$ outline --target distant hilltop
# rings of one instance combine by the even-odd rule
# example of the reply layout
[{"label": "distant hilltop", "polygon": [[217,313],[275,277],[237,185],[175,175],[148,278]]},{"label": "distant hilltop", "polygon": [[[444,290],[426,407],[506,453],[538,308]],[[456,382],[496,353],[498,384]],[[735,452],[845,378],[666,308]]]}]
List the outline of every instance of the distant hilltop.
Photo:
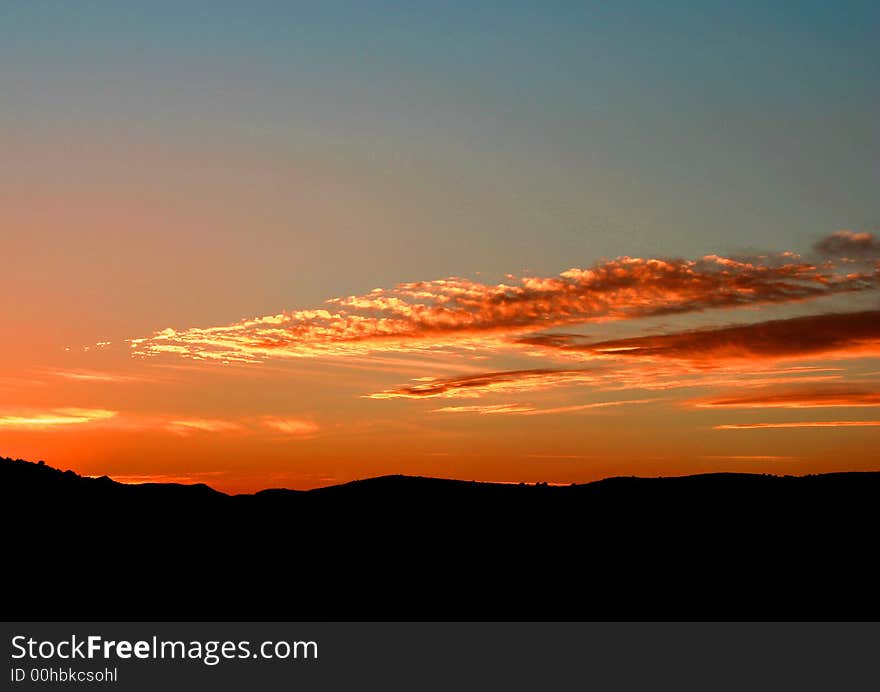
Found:
[{"label": "distant hilltop", "polygon": [[306,491],[273,489],[249,495],[227,495],[202,484],[121,484],[106,477],[87,478],[40,463],[0,458],[0,513],[7,536],[7,571],[15,580],[16,592],[0,606],[3,619],[573,619],[879,619],[880,605],[873,568],[877,537],[880,472],[833,473],[800,477],[725,473],[663,478],[618,477],[580,485],[511,485],[404,476],[386,476]]},{"label": "distant hilltop", "polygon": [[191,484],[150,482],[133,484],[115,481],[107,476],[83,477],[70,470],[62,471],[46,464],[0,456],[0,478],[7,484],[16,484],[17,492],[26,491],[31,487],[42,492],[128,493],[132,496],[167,495],[202,498],[213,495],[232,499],[292,496],[355,496],[374,493],[423,493],[429,496],[438,493],[451,496],[523,497],[536,493],[555,493],[559,496],[605,493],[610,489],[645,490],[659,491],[662,484],[664,490],[677,489],[719,489],[725,486],[754,487],[770,484],[790,483],[798,478],[804,480],[804,486],[818,484],[844,487],[850,484],[880,482],[880,471],[812,474],[802,476],[744,473],[708,473],[685,476],[652,477],[620,476],[580,484],[516,483],[499,483],[395,474],[368,478],[306,491],[281,488],[268,488],[252,494],[229,495],[202,483]]}]

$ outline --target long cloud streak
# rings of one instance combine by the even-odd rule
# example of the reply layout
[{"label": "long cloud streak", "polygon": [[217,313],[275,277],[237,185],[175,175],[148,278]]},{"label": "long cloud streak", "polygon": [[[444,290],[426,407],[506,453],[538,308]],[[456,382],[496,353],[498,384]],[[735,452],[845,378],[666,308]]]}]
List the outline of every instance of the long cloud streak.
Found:
[{"label": "long cloud streak", "polygon": [[850,427],[880,427],[880,421],[807,421],[802,422],[762,423],[732,424],[727,424],[714,426],[714,430],[734,430],[767,429],[808,428],[827,428]]},{"label": "long cloud streak", "polygon": [[741,360],[758,361],[784,360],[821,357],[835,358],[880,356],[880,310],[859,312],[816,315],[728,327],[680,332],[583,344],[582,337],[567,335],[538,335],[521,339],[520,343],[582,356],[586,358],[610,358],[684,361],[706,367],[718,367],[725,362]]},{"label": "long cloud streak", "polygon": [[627,400],[607,401],[548,408],[537,408],[527,405],[514,404],[459,406],[451,406],[434,409],[431,412],[440,413],[476,413],[482,415],[512,415],[535,416],[558,414],[575,413],[596,409],[642,404],[657,403],[656,399],[639,399],[635,400]]},{"label": "long cloud streak", "polygon": [[720,386],[742,386],[755,387],[788,384],[800,384],[832,381],[840,378],[839,373],[809,367],[768,370],[723,371],[709,375],[698,372],[685,372],[678,368],[641,367],[637,368],[603,368],[558,370],[546,369],[488,372],[477,375],[452,378],[421,378],[413,384],[405,385],[365,395],[372,399],[480,398],[490,394],[530,392],[566,386],[586,386],[603,391],[612,391],[636,389],[658,391],[695,387]]},{"label": "long cloud streak", "polygon": [[715,397],[707,400],[691,402],[695,408],[751,409],[780,408],[787,409],[820,408],[855,408],[880,407],[880,389],[876,388],[833,385],[832,386],[814,387],[782,391],[764,391],[751,394]]},{"label": "long cloud streak", "polygon": [[269,357],[347,356],[382,351],[413,351],[454,348],[472,349],[508,345],[515,337],[565,324],[625,319],[763,304],[797,302],[832,295],[876,288],[880,282],[878,268],[857,272],[843,272],[831,261],[808,263],[792,253],[748,259],[736,259],[710,255],[697,260],[622,258],[597,263],[586,269],[574,268],[552,277],[523,277],[493,286],[458,277],[400,284],[391,289],[376,289],[368,294],[328,300],[325,308],[284,312],[223,326],[177,330],[169,328],[144,338],[130,340],[133,354],[146,356],[167,353],[198,359],[226,361],[259,361]]}]

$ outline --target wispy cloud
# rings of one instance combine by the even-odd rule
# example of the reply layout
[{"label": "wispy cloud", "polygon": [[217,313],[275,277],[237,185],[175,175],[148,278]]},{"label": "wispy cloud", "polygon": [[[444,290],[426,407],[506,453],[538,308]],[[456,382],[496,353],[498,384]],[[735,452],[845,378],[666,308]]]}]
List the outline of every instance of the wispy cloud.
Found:
[{"label": "wispy cloud", "polygon": [[49,373],[64,379],[82,382],[93,383],[97,382],[116,383],[138,382],[150,379],[143,376],[137,376],[112,372],[89,370],[56,370]]},{"label": "wispy cloud", "polygon": [[613,407],[657,403],[659,399],[632,399],[628,400],[624,400],[606,401],[547,408],[537,409],[528,412],[523,415],[543,415],[573,413],[596,409],[601,409]]},{"label": "wispy cloud", "polygon": [[420,399],[440,397],[462,399],[481,398],[491,394],[514,394],[570,386],[588,387],[600,391],[642,390],[659,391],[699,387],[756,387],[773,385],[800,384],[834,381],[841,377],[838,372],[808,367],[769,369],[740,368],[735,370],[704,371],[649,365],[596,367],[584,369],[539,369],[489,372],[452,378],[420,378],[408,384],[365,395],[372,399]]},{"label": "wispy cloud", "polygon": [[30,428],[42,429],[55,427],[93,423],[107,420],[116,416],[118,412],[113,410],[80,408],[61,408],[44,411],[34,411],[18,414],[0,415],[0,427],[29,429]]},{"label": "wispy cloud", "polygon": [[716,460],[739,461],[755,461],[759,462],[776,461],[787,461],[796,460],[798,457],[782,455],[705,455],[701,458]]},{"label": "wispy cloud", "polygon": [[522,413],[528,413],[534,411],[533,407],[517,404],[499,404],[495,405],[483,405],[449,406],[436,409],[432,409],[432,412],[447,413],[476,413],[482,415]]},{"label": "wispy cloud", "polygon": [[129,342],[135,355],[175,354],[191,358],[229,362],[262,360],[271,357],[351,356],[375,352],[497,348],[505,346],[515,337],[565,324],[628,319],[761,304],[797,302],[837,294],[877,288],[880,277],[876,269],[854,272],[840,272],[832,260],[816,265],[792,253],[740,259],[709,255],[696,260],[623,257],[594,264],[588,268],[572,268],[554,277],[510,277],[509,282],[492,285],[457,277],[399,284],[391,289],[378,288],[366,294],[328,300],[324,308],[277,313],[228,325],[180,330],[169,328]]},{"label": "wispy cloud", "polygon": [[262,425],[270,430],[292,436],[310,436],[318,432],[320,428],[315,422],[307,419],[289,418],[270,418],[263,419]]},{"label": "wispy cloud", "polygon": [[699,408],[726,408],[749,409],[779,408],[796,409],[804,408],[871,407],[880,407],[880,387],[842,386],[831,386],[813,387],[781,391],[763,391],[750,394],[741,394],[729,396],[718,396],[708,399],[689,402],[690,405]]},{"label": "wispy cloud", "polygon": [[[204,483],[209,480],[223,475],[224,471],[214,471],[210,472],[196,472],[181,474],[168,474],[164,473],[152,474],[133,474],[125,475],[113,474],[112,479],[118,482],[131,485],[136,485],[154,483],[174,483],[185,484]],[[94,478],[97,476],[89,476]]]},{"label": "wispy cloud", "polygon": [[443,407],[430,411],[441,413],[475,413],[483,415],[488,414],[506,414],[532,416],[558,414],[575,413],[593,409],[598,409],[621,406],[654,403],[658,399],[638,399],[636,400],[621,400],[596,402],[558,407],[538,408],[528,405],[513,404],[453,406]]},{"label": "wispy cloud", "polygon": [[309,437],[319,432],[321,428],[312,418],[267,416],[259,417],[247,416],[239,419],[219,418],[180,418],[173,420],[165,420],[162,426],[168,431],[180,434],[197,433],[241,433],[254,434],[270,432],[279,433],[293,437]]},{"label": "wispy cloud", "polygon": [[173,420],[168,422],[168,428],[173,431],[183,433],[196,431],[213,433],[220,432],[237,432],[243,429],[242,425],[234,421],[219,419],[192,418],[188,419]]},{"label": "wispy cloud", "polygon": [[309,437],[319,432],[320,426],[312,420],[307,418],[283,417],[246,417],[241,419],[195,418],[189,418],[167,421],[164,427],[169,431],[184,434],[195,432],[212,433],[257,433],[263,430],[288,436]]},{"label": "wispy cloud", "polygon": [[524,370],[488,372],[449,378],[417,378],[414,384],[402,386],[366,395],[365,398],[380,399],[403,398],[426,398],[444,396],[458,398],[476,398],[489,393],[527,391],[533,391],[563,384],[597,384],[601,381],[598,373],[587,370],[528,369]]},{"label": "wispy cloud", "polygon": [[558,454],[547,453],[543,454],[529,454],[525,455],[526,458],[535,459],[545,459],[568,460],[574,461],[587,460],[593,460],[599,458],[595,455],[567,454]]},{"label": "wispy cloud", "polygon": [[804,422],[743,423],[741,424],[727,424],[714,426],[714,430],[737,430],[760,429],[789,428],[826,428],[849,427],[880,427],[880,421],[806,421]]}]

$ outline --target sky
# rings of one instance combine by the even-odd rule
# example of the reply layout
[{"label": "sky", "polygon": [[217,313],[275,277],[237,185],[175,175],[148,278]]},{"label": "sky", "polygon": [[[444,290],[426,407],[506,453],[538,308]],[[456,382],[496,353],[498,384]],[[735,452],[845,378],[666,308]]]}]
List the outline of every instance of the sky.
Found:
[{"label": "sky", "polygon": [[879,9],[876,3],[571,2],[141,3],[4,3],[0,8],[0,244],[5,290],[0,297],[0,453],[129,482],[202,482],[233,493],[276,487],[308,488],[393,473],[505,482],[584,482],[612,475],[669,475],[721,471],[796,473],[880,469],[880,156]]}]

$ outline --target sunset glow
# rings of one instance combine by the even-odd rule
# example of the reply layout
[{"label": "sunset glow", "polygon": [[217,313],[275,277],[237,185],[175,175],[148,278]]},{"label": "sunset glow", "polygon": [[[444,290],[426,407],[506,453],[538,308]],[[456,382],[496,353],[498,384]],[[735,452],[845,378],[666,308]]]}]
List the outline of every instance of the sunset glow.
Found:
[{"label": "sunset glow", "polygon": [[736,11],[639,10],[573,3],[546,14],[521,7],[391,10],[384,19],[354,7],[346,22],[319,8],[216,9],[223,21],[175,7],[172,22],[152,22],[152,14],[58,6],[51,15],[22,2],[0,18],[2,256],[5,288],[0,307],[0,453],[128,482],[202,482],[231,493],[274,487],[307,488],[396,473],[504,482],[578,483],[615,475],[664,475],[724,471],[804,473],[880,468],[880,249],[877,162],[874,11],[838,25],[754,7],[761,18],[740,26]]}]

